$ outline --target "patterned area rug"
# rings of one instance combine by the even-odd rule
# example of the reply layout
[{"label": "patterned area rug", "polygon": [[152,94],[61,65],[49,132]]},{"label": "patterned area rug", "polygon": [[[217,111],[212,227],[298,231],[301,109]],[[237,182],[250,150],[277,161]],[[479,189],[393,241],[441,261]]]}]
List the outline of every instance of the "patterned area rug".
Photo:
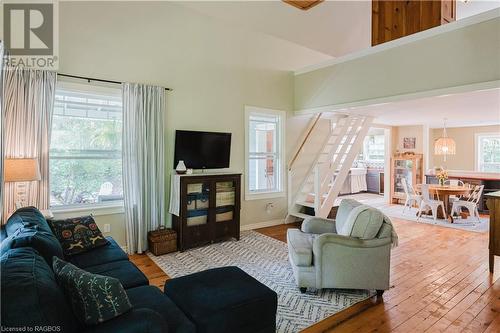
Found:
[{"label": "patterned area rug", "polygon": [[287,244],[253,231],[242,232],[240,241],[228,241],[186,251],[182,253],[177,252],[157,257],[149,253],[152,260],[167,274],[171,277],[177,277],[212,268],[226,266],[237,266],[273,290],[278,294],[277,327],[277,332],[284,333],[298,332],[342,310],[370,297],[372,295],[367,291],[333,289],[313,291],[309,290],[305,294],[301,294],[295,283],[292,270],[288,261]]}]

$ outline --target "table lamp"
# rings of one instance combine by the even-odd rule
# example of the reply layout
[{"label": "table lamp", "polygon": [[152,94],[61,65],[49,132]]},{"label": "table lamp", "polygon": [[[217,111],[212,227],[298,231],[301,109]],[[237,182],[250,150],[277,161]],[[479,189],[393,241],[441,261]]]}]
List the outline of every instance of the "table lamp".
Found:
[{"label": "table lamp", "polygon": [[31,158],[17,158],[13,159],[6,159],[4,167],[4,182],[12,182],[16,183],[16,208],[22,207],[26,204],[27,198],[27,183],[33,181],[39,181],[41,178],[37,159]]}]

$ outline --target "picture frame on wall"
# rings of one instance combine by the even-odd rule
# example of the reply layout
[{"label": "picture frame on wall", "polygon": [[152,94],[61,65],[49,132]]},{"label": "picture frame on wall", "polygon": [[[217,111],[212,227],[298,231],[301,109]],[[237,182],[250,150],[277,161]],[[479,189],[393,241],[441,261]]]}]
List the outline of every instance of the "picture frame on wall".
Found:
[{"label": "picture frame on wall", "polygon": [[406,149],[415,149],[416,145],[416,138],[414,137],[407,137],[403,138],[403,148]]}]

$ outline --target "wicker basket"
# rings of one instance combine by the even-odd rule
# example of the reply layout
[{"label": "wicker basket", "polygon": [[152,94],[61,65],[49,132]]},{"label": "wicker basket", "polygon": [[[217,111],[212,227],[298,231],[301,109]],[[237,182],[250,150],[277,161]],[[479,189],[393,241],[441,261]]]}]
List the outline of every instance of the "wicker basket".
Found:
[{"label": "wicker basket", "polygon": [[168,253],[177,251],[177,234],[174,230],[165,228],[166,227],[161,227],[157,230],[148,232],[148,243],[150,252],[157,256],[162,255]]}]

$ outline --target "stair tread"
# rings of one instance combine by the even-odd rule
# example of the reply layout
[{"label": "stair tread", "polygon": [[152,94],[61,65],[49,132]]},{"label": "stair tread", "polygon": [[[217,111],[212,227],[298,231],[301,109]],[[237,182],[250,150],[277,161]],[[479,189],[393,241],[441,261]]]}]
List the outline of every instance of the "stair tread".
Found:
[{"label": "stair tread", "polygon": [[314,208],[314,202],[302,201],[297,201],[296,204],[307,207]]},{"label": "stair tread", "polygon": [[302,218],[304,219],[309,217],[313,217],[313,215],[304,214],[304,213],[295,212],[291,212],[288,214],[296,217]]}]

